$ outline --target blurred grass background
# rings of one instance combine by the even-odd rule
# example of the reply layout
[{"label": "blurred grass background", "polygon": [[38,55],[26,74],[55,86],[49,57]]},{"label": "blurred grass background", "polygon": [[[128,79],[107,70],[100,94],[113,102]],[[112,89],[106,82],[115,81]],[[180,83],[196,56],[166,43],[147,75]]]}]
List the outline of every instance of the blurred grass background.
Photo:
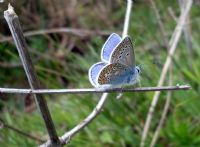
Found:
[{"label": "blurred grass background", "polygon": [[[78,36],[71,33],[59,33],[45,34],[27,37],[27,41],[29,48],[42,88],[83,88],[92,87],[89,82],[87,73],[91,65],[99,61],[101,48],[109,33],[114,32],[121,34],[123,26],[126,6],[126,1],[122,0],[103,0],[99,1],[85,0],[50,1],[46,0],[41,1],[37,0],[33,1],[20,0],[22,1],[10,1],[19,17],[24,32],[54,28],[65,27],[73,29],[90,30],[95,33],[89,34],[85,34],[80,31]],[[172,99],[170,109],[159,139],[156,147],[168,146],[185,147],[200,146],[200,101],[199,97],[200,91],[200,64],[199,60],[200,56],[200,2],[196,0],[193,5],[190,15],[190,22],[192,42],[192,55],[188,53],[187,47],[183,36],[179,44],[176,53],[173,59],[173,85],[180,84],[190,84],[193,90],[187,91],[177,91],[172,93]],[[91,147],[110,146],[121,147],[139,146],[142,132],[149,106],[154,92],[149,93],[126,93],[121,100],[115,99],[116,94],[110,94],[102,113],[88,126],[82,130],[79,134],[74,137],[68,146],[84,146]],[[137,64],[142,65],[141,86],[156,86],[163,65],[167,54],[160,31],[158,28],[158,21],[149,1],[147,0],[135,0],[132,12],[129,33],[134,43]],[[28,95],[18,95],[4,94],[0,93],[0,117],[8,124],[25,131],[44,140],[48,138],[45,128],[32,96]],[[60,94],[58,95],[45,95],[59,136],[68,130],[72,128],[89,114],[95,106],[100,96],[95,94],[73,95]],[[28,88],[29,86],[16,49],[12,41],[0,42],[0,87]],[[179,6],[177,1],[171,0],[165,1],[155,0],[164,25],[168,40],[170,39],[176,23],[169,11],[169,9],[173,10],[175,16],[179,17],[180,11]],[[3,127],[0,131],[0,146],[37,146],[39,142],[27,138]],[[147,140],[147,146],[149,145],[153,132],[156,127],[163,109],[166,96],[164,91],[160,96],[159,104],[156,108],[150,134]],[[0,4],[0,40],[10,35],[8,27],[3,17],[3,11],[7,9],[7,2]]]}]

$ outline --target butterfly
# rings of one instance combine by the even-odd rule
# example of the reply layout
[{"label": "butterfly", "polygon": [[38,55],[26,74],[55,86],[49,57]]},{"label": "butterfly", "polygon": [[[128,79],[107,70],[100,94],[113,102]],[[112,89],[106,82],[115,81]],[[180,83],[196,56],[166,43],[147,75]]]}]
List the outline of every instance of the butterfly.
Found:
[{"label": "butterfly", "polygon": [[135,57],[131,40],[129,36],[126,36],[126,37],[122,39],[118,34],[114,33],[112,33],[104,44],[101,51],[101,62],[99,62],[91,66],[88,73],[90,83],[95,87],[98,88],[115,88],[127,85],[133,85],[137,83],[139,79],[140,70],[139,66],[135,66]]}]

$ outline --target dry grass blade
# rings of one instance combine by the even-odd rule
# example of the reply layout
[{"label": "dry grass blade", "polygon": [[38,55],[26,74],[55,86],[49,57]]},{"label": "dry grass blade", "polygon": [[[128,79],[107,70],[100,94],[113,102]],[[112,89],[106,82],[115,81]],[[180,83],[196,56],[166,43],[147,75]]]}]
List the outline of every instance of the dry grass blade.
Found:
[{"label": "dry grass blade", "polygon": [[[169,109],[171,99],[172,95],[172,92],[170,91],[168,91],[167,96],[164,107],[161,117],[161,118],[155,131],[151,142],[150,147],[154,147],[155,146],[159,136],[160,132],[160,131],[162,128],[164,124],[167,114],[167,113]],[[172,71],[172,66],[170,66],[169,73],[170,71],[169,78],[169,85],[172,85],[173,78]]]},{"label": "dry grass blade", "polygon": [[[168,55],[162,70],[159,82],[158,83],[158,87],[163,85],[168,69],[169,69],[172,58],[176,49],[176,47],[180,38],[182,31],[186,21],[187,16],[189,13],[190,9],[192,5],[192,0],[191,1],[187,1],[187,3],[185,9],[182,13],[178,21],[178,23],[173,34],[169,44],[169,55]],[[159,90],[158,92],[155,92],[151,105],[149,109],[149,110],[145,124],[144,129],[142,135],[141,143],[140,146],[143,147],[145,145],[145,141],[149,130],[149,126],[150,126],[153,115],[154,110],[159,98],[160,94]]]},{"label": "dry grass blade", "polygon": [[31,139],[37,141],[41,143],[45,141],[39,138],[34,136],[33,136],[21,130],[20,129],[7,124],[0,118],[0,129],[6,128],[11,130],[19,134]]},{"label": "dry grass blade", "polygon": [[[70,35],[73,35],[84,38],[85,37],[95,35],[108,35],[112,33],[113,32],[106,31],[102,31],[88,30],[84,29],[68,28],[52,28],[50,29],[38,30],[26,32],[24,34],[25,37],[27,37],[39,35],[49,34],[56,33],[66,33]],[[0,37],[0,42],[3,42],[12,41],[12,37],[10,36],[8,37]]]}]

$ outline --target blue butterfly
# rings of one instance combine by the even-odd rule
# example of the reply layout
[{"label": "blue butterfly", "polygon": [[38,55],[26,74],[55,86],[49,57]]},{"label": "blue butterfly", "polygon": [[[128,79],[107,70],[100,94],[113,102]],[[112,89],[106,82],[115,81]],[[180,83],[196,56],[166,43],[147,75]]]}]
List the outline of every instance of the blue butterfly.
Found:
[{"label": "blue butterfly", "polygon": [[89,70],[89,79],[91,83],[94,87],[105,88],[113,88],[120,87],[126,85],[132,85],[137,83],[139,79],[140,69],[139,67],[135,65],[135,58],[134,54],[133,47],[131,40],[128,36],[123,39],[117,34],[113,33],[113,35],[112,33],[104,44],[101,51],[101,58],[102,62],[99,62],[93,65]]}]

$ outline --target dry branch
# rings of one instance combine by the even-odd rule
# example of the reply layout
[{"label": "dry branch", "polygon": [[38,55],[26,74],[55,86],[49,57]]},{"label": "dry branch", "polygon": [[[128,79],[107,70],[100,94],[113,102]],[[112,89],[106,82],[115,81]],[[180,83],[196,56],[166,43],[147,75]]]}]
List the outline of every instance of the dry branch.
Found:
[{"label": "dry branch", "polygon": [[[30,56],[28,52],[27,46],[21,27],[18,17],[14,11],[12,6],[10,4],[8,7],[8,10],[4,11],[4,16],[9,26],[9,28],[11,32],[20,57],[30,85],[31,87],[31,89],[39,89],[39,82],[38,82],[34,67],[31,60]],[[47,129],[49,136],[53,146],[60,146],[60,140],[59,140],[53,123],[47,104],[46,100],[41,96],[43,95],[35,94],[34,95],[35,99],[39,109],[41,113]]]},{"label": "dry branch", "polygon": [[16,93],[21,94],[57,94],[61,93],[72,94],[77,94],[100,93],[106,93],[123,92],[146,92],[163,91],[167,91],[184,90],[188,90],[192,88],[188,85],[177,85],[177,86],[153,87],[147,87],[129,88],[122,88],[104,89],[94,89],[90,88],[80,89],[24,89],[6,88],[0,88],[0,93],[7,93],[12,94]]}]

